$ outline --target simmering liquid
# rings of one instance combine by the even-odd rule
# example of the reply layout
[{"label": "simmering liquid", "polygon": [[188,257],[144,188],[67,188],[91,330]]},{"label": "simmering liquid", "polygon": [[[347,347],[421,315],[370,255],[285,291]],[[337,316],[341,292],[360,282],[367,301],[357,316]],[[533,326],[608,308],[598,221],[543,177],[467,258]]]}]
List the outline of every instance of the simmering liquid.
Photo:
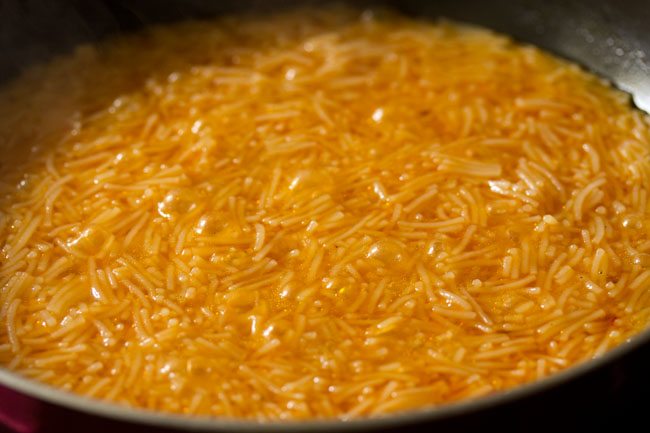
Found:
[{"label": "simmering liquid", "polygon": [[604,353],[644,329],[650,319],[649,122],[629,104],[629,97],[570,63],[486,30],[452,23],[416,21],[385,13],[332,10],[290,12],[262,18],[236,17],[157,28],[89,47],[30,71],[1,91],[0,142],[4,150],[0,186],[0,365],[22,375],[76,393],[141,408],[182,413],[268,420],[367,416],[479,397],[542,378]]}]

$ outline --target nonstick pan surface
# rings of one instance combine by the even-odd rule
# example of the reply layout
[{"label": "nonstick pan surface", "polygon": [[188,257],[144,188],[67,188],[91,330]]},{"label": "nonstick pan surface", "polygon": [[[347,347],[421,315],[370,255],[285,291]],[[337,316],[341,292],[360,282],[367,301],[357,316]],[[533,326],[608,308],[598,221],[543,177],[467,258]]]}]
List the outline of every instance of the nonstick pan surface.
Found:
[{"label": "nonstick pan surface", "polygon": [[[239,421],[186,417],[135,410],[90,400],[31,382],[0,368],[0,424],[13,431],[29,432],[234,431],[486,431],[604,431],[636,424],[642,431],[646,421],[645,402],[650,401],[650,333],[646,332],[599,359],[585,363],[539,382],[473,401],[368,420],[346,422],[332,421],[280,424],[261,424]],[[411,16],[427,18],[445,17],[478,24],[512,36],[519,41],[531,43],[577,63],[603,77],[632,94],[636,105],[641,109],[650,110],[650,6],[647,1],[624,1],[462,0],[351,1],[358,7],[378,5],[391,7]],[[177,0],[92,1],[0,0],[0,82],[8,81],[26,67],[70,50],[79,43],[96,41],[116,33],[131,32],[150,24],[206,17],[242,10],[263,13],[297,5],[322,6],[326,1]]]}]

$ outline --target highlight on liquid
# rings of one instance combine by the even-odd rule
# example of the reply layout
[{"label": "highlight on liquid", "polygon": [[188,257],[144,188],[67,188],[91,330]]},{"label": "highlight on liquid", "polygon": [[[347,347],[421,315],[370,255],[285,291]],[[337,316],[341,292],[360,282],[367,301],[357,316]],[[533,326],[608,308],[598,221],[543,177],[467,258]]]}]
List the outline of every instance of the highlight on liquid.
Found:
[{"label": "highlight on liquid", "polygon": [[154,28],[89,47],[32,70],[3,89],[0,98],[0,144],[5,151],[0,179],[0,364],[16,373],[79,394],[151,410],[264,420],[363,417],[479,397],[542,378],[603,353],[644,329],[650,318],[649,158],[650,128],[647,117],[630,106],[629,97],[576,66],[489,31],[456,23],[417,21],[392,14],[333,9],[322,11],[293,11],[260,18],[240,16]]}]

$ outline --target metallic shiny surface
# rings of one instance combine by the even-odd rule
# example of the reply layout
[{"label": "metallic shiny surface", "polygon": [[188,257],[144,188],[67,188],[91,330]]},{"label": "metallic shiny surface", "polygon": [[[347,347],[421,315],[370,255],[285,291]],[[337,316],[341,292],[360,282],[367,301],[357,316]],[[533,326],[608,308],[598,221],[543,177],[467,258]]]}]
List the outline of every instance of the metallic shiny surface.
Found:
[{"label": "metallic shiny surface", "polygon": [[[489,431],[498,426],[499,431],[541,431],[561,425],[555,432],[580,427],[596,429],[614,405],[620,405],[621,417],[626,415],[626,394],[637,400],[649,397],[650,375],[646,370],[650,357],[650,330],[597,359],[589,361],[540,381],[480,399],[367,420],[294,422],[263,424],[248,421],[182,416],[138,410],[92,400],[55,389],[0,369],[0,385],[28,403],[33,419],[26,420],[25,431],[56,431],[42,427],[68,420],[82,431],[142,431],[147,427],[160,431],[262,431],[266,432],[329,431],[475,431],[479,429]],[[436,18],[440,16],[476,23],[510,35],[520,41],[534,44],[582,65],[630,93],[639,108],[650,111],[650,31],[645,28],[650,19],[650,7],[646,1],[592,1],[492,0],[385,1],[354,1],[359,6],[377,5],[392,7],[412,16]],[[319,6],[326,1],[249,0],[229,1],[191,0],[122,0],[53,2],[42,0],[0,0],[0,81],[8,80],[26,66],[46,60],[56,53],[64,53],[80,42],[95,41],[112,34],[132,31],[149,24],[213,15],[240,10],[255,10],[260,13],[297,4]],[[11,425],[2,417],[14,415],[17,410],[0,410],[0,424]],[[573,413],[576,419],[555,424]]]}]

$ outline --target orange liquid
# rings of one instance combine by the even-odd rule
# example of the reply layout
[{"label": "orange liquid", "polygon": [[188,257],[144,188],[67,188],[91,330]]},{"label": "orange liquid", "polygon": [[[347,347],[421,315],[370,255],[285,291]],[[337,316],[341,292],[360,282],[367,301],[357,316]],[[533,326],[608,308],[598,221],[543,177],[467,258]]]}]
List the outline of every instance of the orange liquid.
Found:
[{"label": "orange liquid", "polygon": [[0,139],[9,156],[1,176],[0,363],[18,373],[70,391],[133,406],[180,413],[263,419],[295,419],[368,416],[479,397],[541,378],[602,353],[644,329],[650,310],[648,167],[650,132],[647,117],[629,106],[628,97],[576,67],[485,30],[448,23],[435,24],[347,11],[292,12],[262,19],[240,17],[157,28],[75,53],[32,72],[3,91]]}]

